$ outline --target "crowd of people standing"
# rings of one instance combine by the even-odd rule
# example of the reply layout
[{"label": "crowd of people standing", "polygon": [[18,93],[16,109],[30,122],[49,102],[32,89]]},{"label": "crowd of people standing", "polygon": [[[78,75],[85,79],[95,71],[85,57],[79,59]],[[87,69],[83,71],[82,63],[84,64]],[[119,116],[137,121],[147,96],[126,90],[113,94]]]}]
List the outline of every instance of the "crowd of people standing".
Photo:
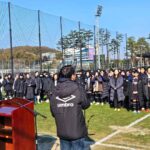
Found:
[{"label": "crowd of people standing", "polygon": [[[48,101],[49,97],[52,92],[53,88],[56,86],[57,82],[57,74],[50,74],[47,72],[39,73],[38,71],[33,74],[27,73],[20,73],[15,75],[15,78],[13,78],[11,74],[8,74],[4,75],[4,79],[2,80],[0,85],[3,90],[1,90],[0,95],[1,96],[0,99],[10,99],[13,97],[25,98],[29,100],[31,100],[37,103],[39,103],[43,101]],[[4,93],[6,94],[2,94],[3,93]],[[4,97],[2,96],[4,95]]]},{"label": "crowd of people standing", "polygon": [[122,107],[126,108],[127,110],[131,110],[136,113],[141,113],[139,112],[144,111],[149,112],[150,104],[150,67],[146,69],[143,67],[141,68],[129,70],[120,70],[118,69],[106,71],[102,70],[99,70],[95,72],[86,72],[85,80],[86,82],[85,86],[87,93],[88,98],[91,100],[91,104],[95,103],[97,105],[101,104],[102,105],[107,102],[109,103],[112,108],[113,106],[115,111],[120,111]]},{"label": "crowd of people standing", "polygon": [[[115,111],[120,111],[122,107],[126,108],[127,110],[131,110],[136,113],[140,113],[141,111],[145,111],[149,112],[150,106],[150,67],[146,68],[143,67],[135,69],[127,70],[112,69],[108,70],[84,71],[83,70],[77,71],[76,75],[77,77],[75,82],[82,85],[86,89],[87,97],[91,104],[99,105],[103,105],[108,102],[112,108],[113,107]],[[50,73],[46,72],[40,73],[38,71],[33,74],[28,73],[24,74],[23,73],[17,74],[13,78],[11,74],[6,74],[3,79],[0,83],[0,87],[3,89],[0,93],[0,99],[9,99],[13,97],[18,97],[25,98],[29,100],[35,101],[35,103],[39,103],[43,101],[49,102],[50,97],[53,91],[54,87],[56,87],[59,80],[59,74]],[[2,91],[4,91],[5,95],[3,98]]]}]

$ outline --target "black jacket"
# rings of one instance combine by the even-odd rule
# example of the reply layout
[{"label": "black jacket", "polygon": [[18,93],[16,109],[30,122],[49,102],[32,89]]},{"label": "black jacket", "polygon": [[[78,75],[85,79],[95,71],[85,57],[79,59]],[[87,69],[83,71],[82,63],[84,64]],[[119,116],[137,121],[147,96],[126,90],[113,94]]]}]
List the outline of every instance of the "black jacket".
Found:
[{"label": "black jacket", "polygon": [[[93,84],[91,78],[92,77],[87,77],[86,75],[85,80],[85,89],[87,93],[94,91],[93,90]],[[90,82],[88,84],[88,79]]]},{"label": "black jacket", "polygon": [[[140,102],[140,104],[143,100],[143,96],[142,83],[141,79],[139,78],[137,86],[138,90],[138,99]],[[129,87],[128,85],[129,91],[129,99],[132,100],[132,93],[133,91],[132,82],[129,82]]]},{"label": "black jacket", "polygon": [[25,84],[25,97],[30,100],[34,100],[35,90],[35,86],[36,86],[35,82],[32,78],[28,78],[28,80],[27,78],[24,84]]},{"label": "black jacket", "polygon": [[68,79],[61,79],[57,86],[54,90],[52,95],[50,103],[51,103],[51,110],[52,114],[55,118],[57,129],[57,134],[60,139],[69,140],[74,140],[82,138],[87,136],[87,130],[85,120],[82,109],[86,109],[90,106],[90,102],[87,100],[85,91],[81,85],[75,82]]},{"label": "black jacket", "polygon": [[43,91],[47,94],[53,93],[52,92],[53,86],[53,82],[51,78],[49,77],[44,77],[43,80]]},{"label": "black jacket", "polygon": [[17,93],[22,93],[24,96],[25,88],[25,83],[24,85],[25,81],[24,79],[20,79],[20,78],[16,80],[14,84],[14,89],[16,92]]},{"label": "black jacket", "polygon": [[13,80],[11,79],[12,80],[8,79],[9,80],[4,79],[2,85],[3,83],[4,90],[7,91],[12,91],[13,89]]},{"label": "black jacket", "polygon": [[148,85],[149,81],[148,76],[147,74],[144,79],[143,77],[142,84],[143,82],[143,90],[144,96],[148,101],[149,97],[150,93],[149,94]]},{"label": "black jacket", "polygon": [[35,93],[36,95],[39,94],[40,90],[41,91],[43,87],[43,82],[42,78],[41,78],[38,76],[34,78],[35,84],[36,85],[35,89]]}]

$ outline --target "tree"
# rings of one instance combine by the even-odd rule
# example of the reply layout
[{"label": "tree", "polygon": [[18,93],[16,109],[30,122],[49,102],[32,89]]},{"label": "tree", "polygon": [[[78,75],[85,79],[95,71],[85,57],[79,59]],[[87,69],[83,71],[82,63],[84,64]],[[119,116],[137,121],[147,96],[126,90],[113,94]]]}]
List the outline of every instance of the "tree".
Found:
[{"label": "tree", "polygon": [[118,44],[116,39],[113,38],[111,41],[110,46],[110,52],[112,52],[114,56],[114,60],[115,60],[115,56],[117,52],[117,48]]},{"label": "tree", "polygon": [[134,37],[129,37],[127,40],[127,49],[131,58],[131,66],[134,66],[134,61],[135,59],[134,58],[136,50],[136,42]]},{"label": "tree", "polygon": [[138,53],[141,53],[141,46],[142,48],[142,53],[150,52],[149,51],[149,44],[143,36],[142,38],[140,38],[138,39],[136,45],[137,43]]},{"label": "tree", "polygon": [[131,58],[131,66],[133,67],[135,64],[136,57],[137,55],[141,57],[143,53],[149,52],[150,49],[149,44],[144,37],[140,38],[136,41],[134,37],[129,37],[127,40],[127,49],[129,54]]},{"label": "tree", "polygon": [[117,32],[116,35],[116,42],[117,40],[116,47],[117,45],[116,49],[117,47],[116,53],[117,51],[117,65],[119,68],[120,64],[119,65],[120,57],[120,49],[121,43],[123,40],[123,35]]},{"label": "tree", "polygon": [[[137,41],[137,46],[138,50],[136,51],[138,51],[138,55],[140,55],[140,64],[142,67],[143,62],[143,58],[142,57],[143,53],[145,53],[149,51],[149,44],[146,40],[146,39],[142,37],[143,38],[139,38]],[[145,61],[144,60],[144,62],[145,62]]]},{"label": "tree", "polygon": [[[61,42],[61,39],[59,40],[57,44],[58,46],[59,49],[62,46],[64,50],[71,48],[72,48],[76,49],[81,47],[81,48],[85,47],[91,43],[89,42],[93,40],[93,32],[90,30],[80,29],[80,32],[76,30],[72,30],[70,33],[65,36],[63,36],[63,42]],[[62,44],[64,45],[61,45]]]},{"label": "tree", "polygon": [[106,43],[105,38],[105,29],[101,28],[99,30],[99,42],[101,43],[99,43],[102,49],[102,55],[103,53],[103,46],[106,45],[105,41]]},{"label": "tree", "polygon": [[110,39],[110,35],[111,36],[109,31],[106,29],[104,41],[105,41],[106,48],[107,54],[107,67],[109,67],[109,59],[110,61],[109,54],[109,48],[110,42],[109,44]]}]

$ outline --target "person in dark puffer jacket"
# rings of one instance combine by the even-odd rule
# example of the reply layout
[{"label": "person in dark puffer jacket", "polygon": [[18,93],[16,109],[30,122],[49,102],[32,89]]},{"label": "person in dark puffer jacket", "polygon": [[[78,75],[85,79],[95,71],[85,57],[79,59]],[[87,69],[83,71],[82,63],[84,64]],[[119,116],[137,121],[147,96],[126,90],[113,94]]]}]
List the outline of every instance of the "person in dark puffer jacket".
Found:
[{"label": "person in dark puffer jacket", "polygon": [[6,94],[5,99],[11,99],[13,95],[13,80],[11,74],[7,74],[9,75],[5,75],[4,77],[3,84],[2,82],[4,89],[4,90]]},{"label": "person in dark puffer jacket", "polygon": [[43,79],[43,88],[44,96],[46,96],[46,100],[45,98],[46,102],[50,103],[49,102],[49,98],[52,93],[53,87],[54,85],[52,79],[50,77],[49,73],[45,73]]},{"label": "person in dark puffer jacket", "polygon": [[90,148],[85,148],[85,138],[88,135],[84,116],[82,110],[86,109],[90,106],[90,102],[87,100],[86,95],[85,89],[79,84],[77,82],[73,81],[75,78],[75,71],[73,67],[71,66],[64,66],[61,70],[59,76],[59,80],[58,84],[55,88],[52,93],[52,96],[50,102],[51,113],[55,119],[57,128],[57,134],[60,139],[60,142],[61,150],[72,150],[70,149],[77,150],[86,150]]},{"label": "person in dark puffer jacket", "polygon": [[100,74],[102,79],[103,89],[102,95],[101,98],[102,101],[101,104],[102,105],[107,102],[109,102],[109,92],[110,88],[108,75],[107,75],[106,71],[101,71]]},{"label": "person in dark puffer jacket", "polygon": [[19,74],[19,78],[15,80],[14,86],[15,94],[16,94],[15,97],[23,98],[25,95],[25,82],[24,75],[25,74],[21,73]]},{"label": "person in dark puffer jacket", "polygon": [[34,80],[28,72],[26,75],[26,80],[24,84],[25,90],[25,98],[29,100],[34,101],[35,89],[35,87],[36,85]]}]

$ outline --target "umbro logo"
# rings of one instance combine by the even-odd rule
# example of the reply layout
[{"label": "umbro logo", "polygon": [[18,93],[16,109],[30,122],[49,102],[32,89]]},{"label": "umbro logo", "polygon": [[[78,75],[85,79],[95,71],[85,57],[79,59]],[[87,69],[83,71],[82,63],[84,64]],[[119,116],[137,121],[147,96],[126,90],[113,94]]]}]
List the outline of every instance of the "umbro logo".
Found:
[{"label": "umbro logo", "polygon": [[57,96],[56,99],[62,102],[67,103],[67,102],[72,100],[77,97],[75,95],[71,95],[71,96],[63,98],[61,98]]}]

